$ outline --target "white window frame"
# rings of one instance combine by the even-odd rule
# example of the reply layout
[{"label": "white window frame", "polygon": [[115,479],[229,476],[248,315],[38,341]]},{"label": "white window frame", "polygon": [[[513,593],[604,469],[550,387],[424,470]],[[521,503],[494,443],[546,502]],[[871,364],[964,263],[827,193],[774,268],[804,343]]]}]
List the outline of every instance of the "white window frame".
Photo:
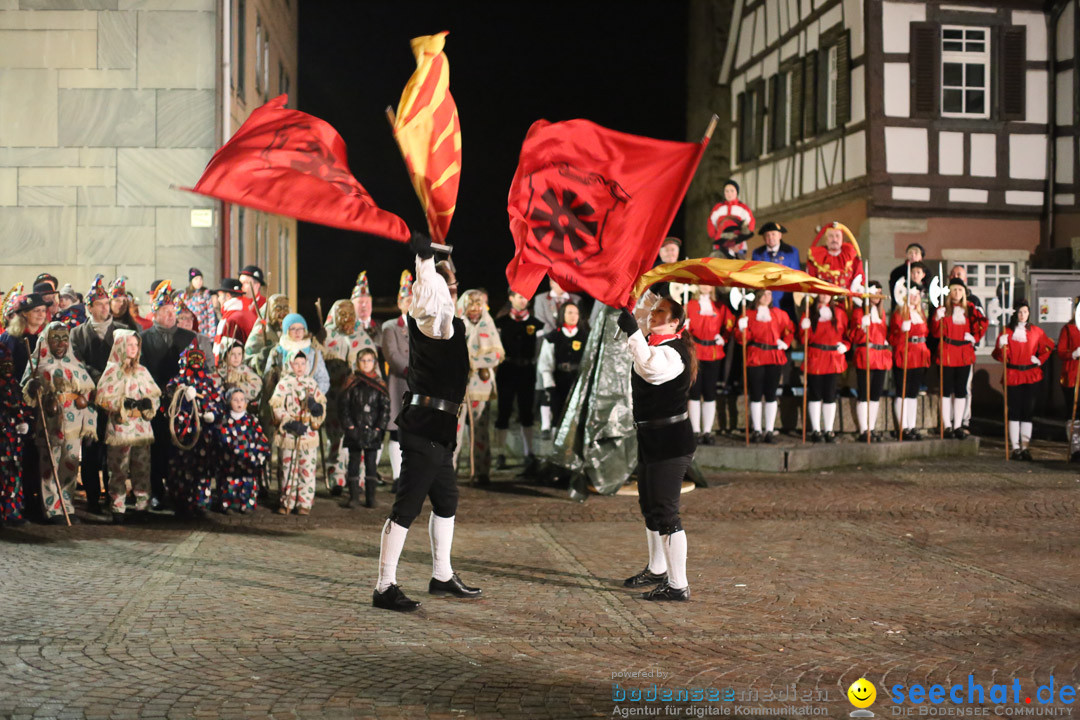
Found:
[{"label": "white window frame", "polygon": [[838,74],[838,46],[833,45],[828,48],[827,53],[826,110],[826,130],[834,129],[837,125],[837,96]]},{"label": "white window frame", "polygon": [[[983,26],[969,26],[947,25],[942,27],[941,46],[940,90],[941,116],[946,117],[978,119],[986,119],[990,118],[991,96],[990,74],[991,70],[991,49],[990,28]],[[983,85],[980,89],[984,92],[983,111],[978,113],[972,112],[950,112],[945,110],[945,94],[947,90],[945,83],[945,64],[960,64],[964,66],[983,65]],[[981,42],[974,38],[968,39],[968,32],[981,32],[983,36],[983,51],[967,50],[968,43]],[[962,39],[946,39],[945,35],[947,31],[961,31]],[[962,94],[976,87],[967,85],[966,70],[965,66],[963,84],[960,89]],[[946,50],[946,43],[962,43],[964,50]],[[956,90],[955,85],[947,89]]]},{"label": "white window frame", "polygon": [[260,95],[264,94],[263,71],[263,33],[261,16],[257,13],[256,18],[256,26],[255,33],[256,37],[255,60],[256,93]]},{"label": "white window frame", "polygon": [[[948,266],[963,265],[967,271],[969,290],[981,301],[984,312],[989,316],[989,310],[992,302],[996,304],[996,291],[998,282],[1007,277],[1013,277],[1015,283],[1018,278],[1018,263],[1007,259],[995,260],[964,260],[953,260]],[[977,355],[987,356],[992,353],[1001,324],[990,323],[984,337],[976,347]],[[991,282],[987,284],[987,278],[992,278]]]}]

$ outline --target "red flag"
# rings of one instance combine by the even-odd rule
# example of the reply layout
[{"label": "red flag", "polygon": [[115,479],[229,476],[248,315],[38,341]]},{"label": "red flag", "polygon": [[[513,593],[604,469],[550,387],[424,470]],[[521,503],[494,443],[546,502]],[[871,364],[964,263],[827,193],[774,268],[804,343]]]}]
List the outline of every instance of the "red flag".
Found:
[{"label": "red flag", "polygon": [[195,187],[184,189],[255,209],[342,229],[373,234],[402,242],[408,242],[410,232],[405,222],[395,215],[379,208],[348,167],[345,143],[335,129],[323,120],[302,112],[285,108],[288,95],[280,95],[254,111],[226,144],[215,153]]},{"label": "red flag", "polygon": [[510,225],[517,251],[506,272],[512,290],[530,298],[546,272],[568,290],[585,292],[607,305],[623,307],[637,278],[652,266],[660,246],[693,176],[707,142],[691,143],[658,140],[613,131],[581,119],[554,124],[541,119],[532,125],[523,144],[518,167],[508,198]]}]

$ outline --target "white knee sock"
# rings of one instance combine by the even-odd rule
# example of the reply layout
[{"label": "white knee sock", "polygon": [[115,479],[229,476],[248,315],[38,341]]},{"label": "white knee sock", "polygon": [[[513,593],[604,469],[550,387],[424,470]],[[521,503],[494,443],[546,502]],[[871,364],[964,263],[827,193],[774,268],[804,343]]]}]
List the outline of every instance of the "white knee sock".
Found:
[{"label": "white knee sock", "polygon": [[1020,421],[1008,421],[1009,441],[1012,449],[1018,449],[1020,446]]},{"label": "white knee sock", "polygon": [[550,406],[542,405],[540,407],[541,429],[543,431],[551,430],[552,420],[552,411]]},{"label": "white knee sock", "polygon": [[716,412],[716,401],[702,401],[702,426],[701,433],[712,433]]},{"label": "white knee sock", "polygon": [[688,402],[688,409],[687,409],[692,428],[693,433],[698,436],[701,432],[701,401],[690,399]]},{"label": "white knee sock", "polygon": [[752,427],[755,432],[761,432],[762,428],[762,402],[750,402],[750,410],[752,422]]},{"label": "white knee sock", "polygon": [[667,572],[668,567],[661,538],[658,532],[646,529],[649,556],[648,571],[654,574],[663,574]]},{"label": "white knee sock", "polygon": [[1019,433],[1021,446],[1027,448],[1030,442],[1032,436],[1033,426],[1032,422],[1024,421],[1020,422]]},{"label": "white knee sock", "polygon": [[896,397],[893,402],[895,419],[897,428],[903,427],[906,420],[903,413],[904,403],[904,398]]},{"label": "white knee sock", "polygon": [[964,413],[966,409],[968,398],[954,398],[952,402],[953,406],[952,410],[953,414],[952,419],[954,429],[959,429],[963,426]]},{"label": "white knee sock", "polygon": [[832,432],[837,408],[837,404],[834,402],[829,403],[823,403],[822,406],[823,424],[825,432]]},{"label": "white knee sock", "polygon": [[879,413],[879,409],[880,401],[870,401],[869,404],[867,420],[867,425],[868,431],[873,432],[875,427],[877,418]]},{"label": "white knee sock", "polygon": [[380,544],[379,575],[376,590],[383,592],[392,585],[396,584],[396,570],[401,552],[403,548],[408,529],[387,518],[382,531]]},{"label": "white knee sock", "polygon": [[953,399],[950,395],[942,398],[940,411],[944,428],[951,429],[952,425],[952,407]]},{"label": "white knee sock", "polygon": [[775,421],[778,409],[778,402],[774,400],[775,401],[766,402],[764,407],[765,427],[765,432],[770,433],[774,431],[775,427]]},{"label": "white knee sock", "polygon": [[820,432],[821,424],[821,417],[822,401],[808,401],[808,414],[810,419],[811,427],[814,432]]},{"label": "white knee sock", "polygon": [[868,432],[868,402],[857,401],[856,406],[856,415],[857,425],[860,433],[864,433]]},{"label": "white knee sock", "polygon": [[533,455],[534,444],[533,441],[533,428],[531,427],[522,427],[521,429],[523,445],[523,455],[526,457]]},{"label": "white knee sock", "polygon": [[914,430],[917,425],[917,412],[918,408],[917,403],[917,398],[905,398],[905,415],[906,429]]},{"label": "white knee sock", "polygon": [[675,533],[660,536],[667,562],[668,570],[668,585],[675,589],[681,589],[687,587],[688,583],[686,575],[687,544],[685,531],[681,530]]},{"label": "white knee sock", "polygon": [[397,480],[400,475],[402,459],[401,451],[399,442],[395,440],[390,440],[388,445],[389,459],[391,466],[393,479]]},{"label": "white knee sock", "polygon": [[433,511],[430,515],[428,528],[431,547],[433,567],[433,577],[440,581],[449,581],[453,573],[450,558],[453,539],[455,517],[444,518],[437,516]]}]

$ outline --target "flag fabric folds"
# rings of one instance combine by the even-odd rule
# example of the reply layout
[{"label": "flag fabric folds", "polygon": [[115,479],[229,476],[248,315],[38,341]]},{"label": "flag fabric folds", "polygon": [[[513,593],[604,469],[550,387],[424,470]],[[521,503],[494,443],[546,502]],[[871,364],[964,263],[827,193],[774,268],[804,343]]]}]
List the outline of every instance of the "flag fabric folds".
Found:
[{"label": "flag fabric folds", "polygon": [[701,285],[762,289],[772,289],[789,292],[817,293],[835,295],[851,295],[851,291],[805,273],[776,263],[716,258],[698,258],[660,265],[641,275],[633,287],[632,297],[636,300],[652,285],[659,282],[670,281]]},{"label": "flag fabric folds", "polygon": [[338,228],[377,235],[405,243],[410,237],[409,228],[401,218],[377,207],[373,199],[349,170],[345,142],[331,125],[309,114],[286,108],[287,96],[282,94],[253,111],[229,141],[214,154],[196,185],[186,190],[258,210]]},{"label": "flag fabric folds", "polygon": [[541,119],[532,125],[523,143],[519,163],[508,197],[508,215],[517,253],[506,269],[511,290],[531,298],[546,272],[567,290],[584,292],[612,307],[625,306],[635,281],[652,265],[708,142],[693,143],[666,141],[616,132],[580,118],[555,124]]},{"label": "flag fabric folds", "polygon": [[393,133],[403,156],[415,190],[426,214],[430,235],[436,243],[445,240],[456,205],[460,176],[462,152],[460,123],[455,102],[449,91],[449,66],[443,47],[448,33],[444,31],[434,35],[417,37],[410,42],[418,66],[403,91],[393,123]]}]

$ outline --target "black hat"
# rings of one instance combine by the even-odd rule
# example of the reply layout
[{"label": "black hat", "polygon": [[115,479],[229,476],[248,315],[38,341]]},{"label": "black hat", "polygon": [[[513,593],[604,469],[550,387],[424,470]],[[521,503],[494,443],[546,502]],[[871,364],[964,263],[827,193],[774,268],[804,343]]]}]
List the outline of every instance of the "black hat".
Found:
[{"label": "black hat", "polygon": [[772,231],[776,231],[784,234],[788,231],[787,228],[776,222],[769,222],[760,227],[757,234],[764,236],[766,232]]},{"label": "black hat", "polygon": [[189,270],[189,280],[190,280],[203,275],[202,271],[192,266]]},{"label": "black hat", "polygon": [[242,269],[239,274],[241,276],[250,276],[261,284],[265,284],[263,272],[259,267],[250,264]]},{"label": "black hat", "polygon": [[949,278],[948,285],[950,288],[955,285],[957,285],[966,288],[966,285],[964,281],[958,277]]},{"label": "black hat", "polygon": [[147,292],[148,295],[153,295],[158,286],[166,280],[160,279],[156,279],[151,282],[150,288]]},{"label": "black hat", "polygon": [[41,294],[34,292],[23,297],[15,309],[16,312],[23,312],[35,309],[35,308],[48,306],[48,304],[44,299]]},{"label": "black hat", "polygon": [[34,284],[32,292],[41,296],[58,294],[56,288],[48,282],[39,281]]},{"label": "black hat", "polygon": [[35,286],[44,282],[49,282],[54,290],[59,286],[57,278],[49,273],[43,272],[36,277],[34,281]]},{"label": "black hat", "polygon": [[917,248],[924,257],[926,254],[925,248],[920,244],[916,242],[912,242],[907,245],[905,251],[913,248]]},{"label": "black hat", "polygon": [[682,242],[679,238],[672,236],[668,236],[670,237],[665,238],[661,246],[669,244],[674,244],[677,246],[681,247]]},{"label": "black hat", "polygon": [[739,184],[733,179],[729,179],[724,182],[724,186],[731,185],[736,189],[736,193],[738,194],[740,190]]},{"label": "black hat", "polygon": [[241,283],[237,279],[231,278],[223,278],[221,282],[221,287],[215,290],[214,292],[224,292],[238,296],[243,294]]}]

